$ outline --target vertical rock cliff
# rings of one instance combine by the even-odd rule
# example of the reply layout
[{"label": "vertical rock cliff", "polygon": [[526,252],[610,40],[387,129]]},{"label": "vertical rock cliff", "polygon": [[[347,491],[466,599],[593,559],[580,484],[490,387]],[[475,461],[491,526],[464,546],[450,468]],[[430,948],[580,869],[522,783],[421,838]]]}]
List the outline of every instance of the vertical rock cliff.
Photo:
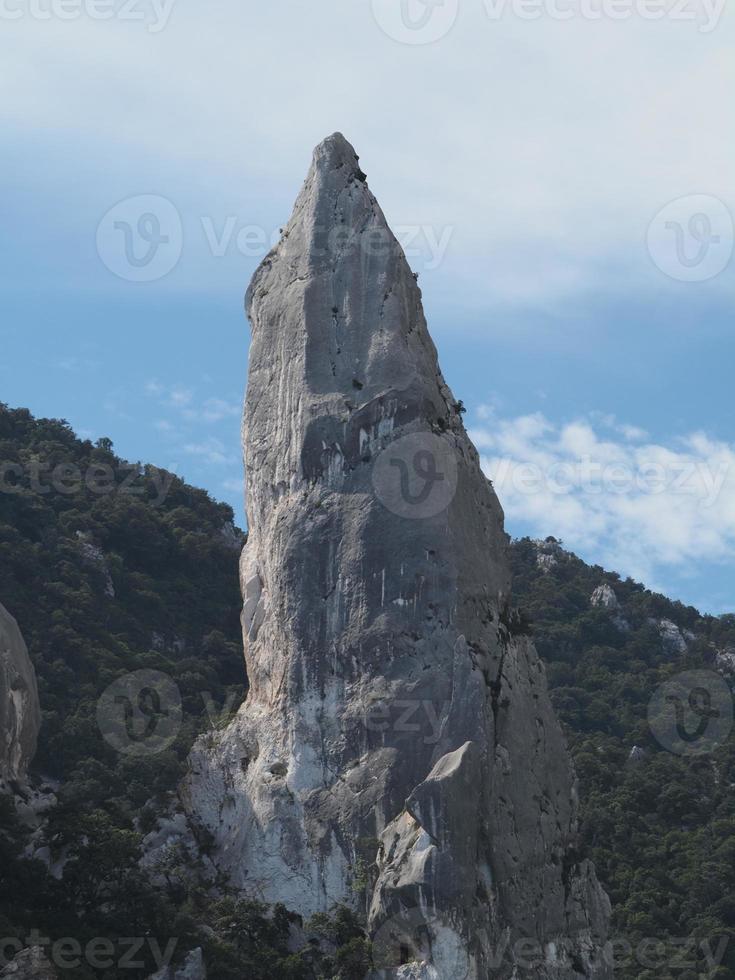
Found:
[{"label": "vertical rock cliff", "polygon": [[23,781],[35,753],[38,733],[40,728],[40,710],[35,671],[15,619],[0,604],[0,781],[7,782]]},{"label": "vertical rock cliff", "polygon": [[217,862],[238,887],[307,916],[342,901],[364,912],[375,946],[378,975],[388,977],[464,978],[507,977],[572,978],[610,976],[602,956],[609,906],[590,865],[575,858],[576,810],[574,777],[562,735],[549,703],[543,667],[509,608],[510,582],[502,510],[462,424],[460,408],[441,375],[422,310],[420,290],[347,141],[338,133],[321,143],[281,241],[257,270],[245,300],[253,332],[244,426],[249,538],[242,557],[243,624],[250,691],[230,729],[197,743],[184,795],[190,812],[215,835]]}]

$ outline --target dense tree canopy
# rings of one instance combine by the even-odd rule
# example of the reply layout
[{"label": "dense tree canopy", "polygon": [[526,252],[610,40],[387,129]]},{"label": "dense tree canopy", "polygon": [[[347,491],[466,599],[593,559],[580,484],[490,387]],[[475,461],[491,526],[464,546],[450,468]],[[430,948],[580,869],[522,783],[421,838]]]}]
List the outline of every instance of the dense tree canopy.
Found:
[{"label": "dense tree canopy", "polygon": [[[233,527],[233,511],[163,470],[119,460],[107,438],[94,443],[76,438],[68,424],[0,406],[0,600],[17,619],[37,670],[44,721],[34,774],[61,786],[45,832],[52,860],[63,857],[63,874],[51,875],[46,863],[22,859],[27,836],[7,798],[0,797],[0,934],[25,938],[34,927],[54,938],[74,936],[80,943],[138,935],[180,941],[179,953],[202,944],[212,975],[225,980],[279,976],[292,980],[361,980],[370,962],[370,946],[359,924],[346,908],[306,925],[282,908],[272,909],[230,894],[223,881],[216,902],[195,877],[179,873],[175,853],[157,888],[139,865],[142,839],[170,804],[193,739],[207,728],[224,724],[246,693],[239,620],[238,550],[242,537]],[[511,546],[516,605],[513,628],[531,632],[547,668],[552,697],[568,736],[580,779],[581,848],[594,859],[614,905],[614,937],[621,946],[619,978],[735,977],[735,760],[731,740],[706,756],[672,754],[655,739],[648,721],[649,703],[662,682],[686,669],[716,670],[716,651],[735,647],[735,616],[708,617],[571,556],[552,541],[544,545],[522,539]],[[143,756],[120,753],[101,734],[97,712],[101,696],[118,679],[138,670],[170,676],[181,695],[180,725],[166,750]],[[148,944],[140,970],[93,967],[88,959],[63,974],[77,978],[146,977],[156,964]],[[673,652],[662,640],[659,621],[668,619],[686,635],[686,649]],[[620,605],[616,611],[591,606],[591,593],[604,582],[614,590]],[[304,943],[296,952],[287,942],[297,924]]]}]

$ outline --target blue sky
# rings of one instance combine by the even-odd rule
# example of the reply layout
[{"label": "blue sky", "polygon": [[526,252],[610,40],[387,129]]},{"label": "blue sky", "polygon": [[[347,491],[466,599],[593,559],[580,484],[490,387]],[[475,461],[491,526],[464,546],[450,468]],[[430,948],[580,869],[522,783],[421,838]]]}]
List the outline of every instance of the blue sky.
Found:
[{"label": "blue sky", "polygon": [[[419,273],[429,322],[447,379],[468,408],[467,420],[504,505],[511,534],[558,535],[581,555],[714,613],[735,609],[735,453],[732,223],[735,140],[727,112],[733,96],[733,13],[691,0],[692,19],[647,20],[634,0],[627,20],[589,19],[570,1],[573,17],[562,22],[542,0],[538,19],[524,19],[510,1],[500,18],[487,3],[449,0],[431,23],[441,36],[426,44],[379,0],[251,3],[136,0],[142,19],[129,20],[114,0],[115,17],[97,21],[84,0],[66,21],[48,1],[45,21],[19,0],[3,7],[21,12],[0,31],[4,99],[0,228],[4,309],[0,331],[0,401],[69,420],[83,436],[110,436],[121,455],[168,466],[242,512],[239,417],[246,375],[248,330],[241,307],[245,287],[269,241],[287,219],[316,142],[338,128],[355,144],[372,187]],[[160,279],[130,281],[158,267],[125,265],[121,226],[135,230],[143,212],[160,221],[142,232],[168,234]],[[663,481],[652,490],[640,477],[652,465]],[[574,469],[586,461],[595,467],[591,482]],[[685,252],[675,251],[677,227]]]}]

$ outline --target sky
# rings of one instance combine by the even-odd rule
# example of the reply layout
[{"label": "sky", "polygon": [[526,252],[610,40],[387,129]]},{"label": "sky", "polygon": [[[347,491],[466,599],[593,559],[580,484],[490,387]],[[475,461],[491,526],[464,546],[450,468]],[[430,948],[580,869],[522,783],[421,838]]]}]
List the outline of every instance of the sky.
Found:
[{"label": "sky", "polygon": [[426,312],[445,376],[467,408],[466,422],[505,509],[510,534],[558,537],[580,556],[714,614],[735,610],[735,420],[733,409],[735,261],[733,250],[735,135],[731,114],[735,83],[735,11],[718,0],[272,0],[0,0],[0,77],[3,81],[0,232],[3,309],[0,325],[0,401],[68,421],[85,438],[109,437],[122,456],[168,467],[233,506],[244,521],[239,421],[247,370],[248,329],[242,302],[248,280],[289,215],[316,143],[338,129],[355,145],[374,191],[420,277]]}]

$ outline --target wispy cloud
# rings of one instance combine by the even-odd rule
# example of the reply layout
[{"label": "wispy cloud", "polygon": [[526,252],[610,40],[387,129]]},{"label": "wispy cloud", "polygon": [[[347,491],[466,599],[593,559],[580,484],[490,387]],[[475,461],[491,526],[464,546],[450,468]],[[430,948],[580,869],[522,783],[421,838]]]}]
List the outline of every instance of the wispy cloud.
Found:
[{"label": "wispy cloud", "polygon": [[[176,411],[182,419],[192,422],[203,421],[209,423],[217,423],[227,419],[238,418],[242,411],[241,401],[233,398],[207,397],[202,400],[197,398],[195,390],[182,384],[164,384],[155,379],[146,382],[145,391],[148,396],[155,398],[162,408]],[[164,428],[165,423],[156,423],[159,428]]]},{"label": "wispy cloud", "polygon": [[63,371],[73,373],[80,373],[93,371],[99,369],[101,365],[99,361],[87,357],[71,356],[67,356],[56,362],[56,367]]},{"label": "wispy cloud", "polygon": [[540,536],[553,534],[586,557],[651,583],[665,576],[668,570],[696,569],[699,564],[735,562],[735,447],[700,432],[688,433],[665,444],[652,441],[640,427],[619,423],[614,417],[597,415],[558,424],[541,413],[506,418],[487,406],[479,414],[480,424],[470,432],[482,456],[483,468],[495,486],[512,532],[520,527]]},{"label": "wispy cloud", "polygon": [[188,443],[183,446],[183,450],[188,454],[199,458],[200,461],[210,464],[221,465],[232,465],[237,463],[238,459],[237,455],[231,452],[220,439],[211,437],[201,442],[195,443]]},{"label": "wispy cloud", "polygon": [[204,419],[209,422],[217,422],[227,418],[238,418],[242,412],[242,407],[240,401],[228,401],[218,398],[209,398],[203,403],[201,414]]}]

